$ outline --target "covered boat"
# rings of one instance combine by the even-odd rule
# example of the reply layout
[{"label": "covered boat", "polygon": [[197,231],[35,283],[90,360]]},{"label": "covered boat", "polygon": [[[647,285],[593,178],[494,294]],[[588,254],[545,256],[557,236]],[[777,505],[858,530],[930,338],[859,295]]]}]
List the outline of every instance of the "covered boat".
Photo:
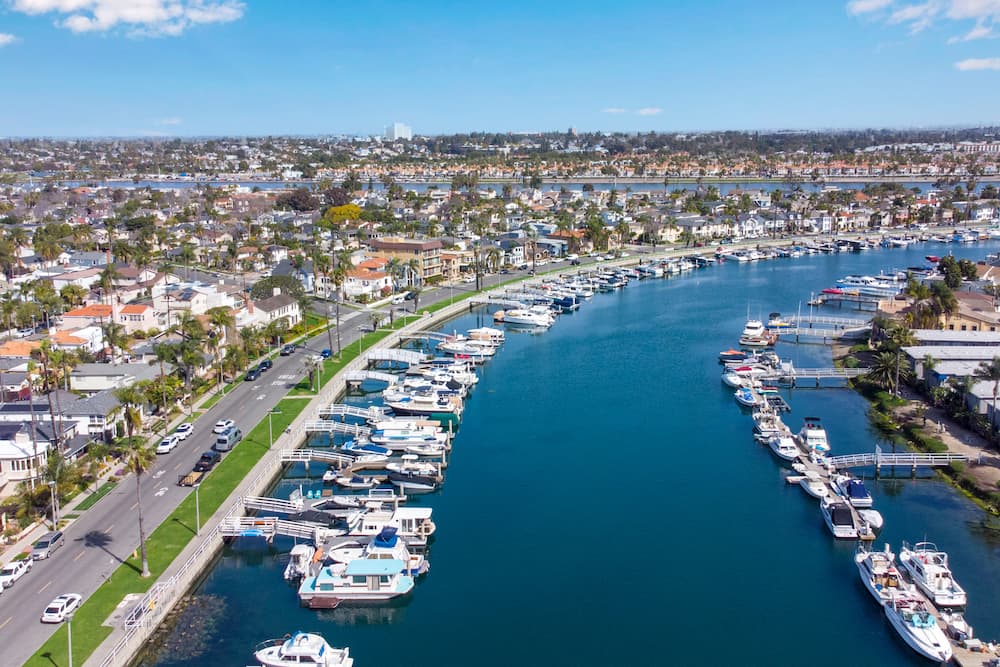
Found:
[{"label": "covered boat", "polygon": [[265,667],[298,667],[302,665],[313,665],[317,667],[353,667],[353,660],[349,654],[349,648],[335,648],[329,645],[323,637],[316,633],[297,632],[282,638],[263,642],[256,647],[254,654],[256,660]]}]

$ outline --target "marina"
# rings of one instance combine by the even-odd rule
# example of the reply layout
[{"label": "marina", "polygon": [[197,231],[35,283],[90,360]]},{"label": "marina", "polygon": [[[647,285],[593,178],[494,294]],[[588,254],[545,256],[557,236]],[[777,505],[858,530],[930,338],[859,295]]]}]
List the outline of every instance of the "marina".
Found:
[{"label": "marina", "polygon": [[[663,280],[646,280],[594,297],[577,311],[562,315],[541,336],[509,328],[504,346],[480,371],[480,382],[464,401],[445,480],[434,492],[408,495],[407,507],[433,506],[437,532],[428,557],[434,568],[404,596],[375,608],[341,605],[320,611],[301,607],[282,576],[296,538],[276,533],[272,540],[251,537],[235,540],[195,594],[220,596],[247,611],[240,628],[229,628],[188,664],[218,664],[226,651],[242,655],[262,637],[281,635],[289,625],[319,629],[333,646],[350,646],[350,656],[364,664],[392,664],[395,647],[422,643],[408,664],[460,665],[476,647],[475,630],[488,623],[497,633],[515,633],[530,650],[530,663],[597,664],[609,661],[639,664],[664,620],[691,644],[677,662],[705,662],[696,646],[713,641],[722,619],[713,600],[726,591],[698,575],[682,582],[651,580],[649,589],[622,596],[613,580],[588,577],[586,565],[551,561],[548,552],[554,526],[567,526],[563,497],[574,496],[573,513],[625,535],[643,535],[644,548],[662,555],[660,569],[740,575],[740,593],[728,612],[743,614],[748,623],[727,632],[731,642],[713,645],[717,662],[781,663],[789,650],[816,655],[810,662],[833,665],[844,657],[818,653],[812,626],[836,623],[841,641],[866,646],[864,662],[906,665],[922,661],[899,637],[859,580],[851,540],[832,541],[817,503],[784,480],[791,473],[818,480],[833,479],[829,466],[800,450],[800,469],[789,470],[767,445],[750,447],[755,425],[718,383],[718,352],[733,344],[745,324],[745,303],[700,300],[698,294],[725,293],[730,284],[774,285],[773,306],[792,312],[802,292],[782,286],[800,270],[826,271],[828,276],[869,269],[844,266],[846,259],[878,267],[876,260],[907,248],[847,257],[820,255],[769,262],[733,262]],[[885,523],[877,538],[895,543],[927,534],[948,545],[953,571],[977,587],[969,592],[969,617],[980,637],[996,636],[996,587],[990,575],[996,548],[970,529],[980,511],[927,473],[926,461],[913,463],[917,479],[863,478]],[[829,433],[830,456],[872,456],[876,437],[864,419],[864,400],[848,391],[782,388],[777,395],[791,411],[781,421],[798,425],[806,415],[819,415]],[[714,474],[727,480],[722,487],[675,475],[667,484],[656,466],[706,436],[723,456]],[[344,402],[354,407],[325,407],[316,419],[356,425],[355,437],[381,416],[383,382],[367,377]],[[309,469],[289,452],[289,481],[277,485],[274,496],[289,498],[301,485],[319,499],[330,498],[320,478],[327,462]],[[516,536],[519,551],[511,556],[509,574],[478,580],[475,554],[492,550],[507,535]],[[777,606],[769,578],[752,575],[780,563],[789,575],[823,571],[818,592],[784,588]],[[720,550],[687,550],[681,536],[709,529],[720,542],[755,544],[755,556],[735,562]],[[831,367],[828,348],[777,341],[775,351],[800,369]],[[649,531],[651,513],[608,507],[605,496],[627,494],[631,505],[666,508],[678,502],[697,511],[670,512],[671,531]],[[628,486],[608,485],[607,460],[625,433],[630,456],[638,455],[652,465],[630,468]],[[556,602],[582,578],[601,605],[578,610]],[[492,323],[493,305],[479,308],[442,328],[449,333]],[[608,532],[567,529],[581,552],[599,549]],[[530,606],[512,586],[518,576],[544,573]],[[800,639],[764,644],[749,641],[776,623]],[[551,639],[581,632],[593,637],[586,650],[564,652],[565,644]],[[652,392],[629,373],[614,372],[625,364],[641,377],[670,379]],[[463,605],[461,615],[450,611],[475,580],[478,603]],[[394,586],[408,586],[401,569],[355,575],[394,578]],[[683,616],[662,602],[669,593],[690,601]],[[443,623],[450,629],[448,641],[420,642]],[[343,437],[317,431],[307,449],[321,452],[323,440]],[[757,537],[760,516],[767,516],[772,536],[765,544]],[[875,461],[863,458],[858,473],[874,473]],[[506,664],[501,656],[483,655],[480,664]],[[661,352],[683,347],[687,362]],[[323,585],[340,586],[333,571]],[[819,593],[826,602],[821,609],[811,603]],[[853,521],[864,517],[848,505]],[[525,391],[546,386],[559,391]],[[581,487],[598,493],[580,496]]]}]

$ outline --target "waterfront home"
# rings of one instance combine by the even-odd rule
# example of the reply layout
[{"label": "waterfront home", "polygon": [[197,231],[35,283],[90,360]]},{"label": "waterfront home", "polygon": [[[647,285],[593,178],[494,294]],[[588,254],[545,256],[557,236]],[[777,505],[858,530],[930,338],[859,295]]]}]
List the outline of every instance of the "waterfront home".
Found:
[{"label": "waterfront home", "polygon": [[429,279],[441,275],[441,261],[440,254],[444,244],[438,239],[425,240],[394,238],[373,239],[369,243],[372,249],[384,256],[398,259],[404,263],[409,263],[413,259],[417,260],[415,271],[408,271],[406,278],[408,286],[417,286],[422,285]]},{"label": "waterfront home", "polygon": [[[100,392],[131,385],[139,381],[148,380],[154,380],[159,378],[159,364],[137,363],[113,364],[87,363],[76,366],[70,374],[69,381],[71,390],[84,395],[92,395]],[[173,371],[174,366],[164,363],[164,372],[168,374]]]}]

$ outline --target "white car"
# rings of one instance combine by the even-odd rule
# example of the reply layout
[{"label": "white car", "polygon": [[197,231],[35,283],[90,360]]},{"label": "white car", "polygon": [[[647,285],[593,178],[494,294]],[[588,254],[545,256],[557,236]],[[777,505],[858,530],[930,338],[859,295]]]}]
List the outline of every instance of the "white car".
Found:
[{"label": "white car", "polygon": [[46,608],[41,617],[41,622],[46,623],[60,623],[73,614],[79,606],[83,597],[79,594],[63,594],[54,599]]},{"label": "white car", "polygon": [[30,559],[12,561],[5,566],[0,571],[0,590],[11,586],[32,568],[32,562]]},{"label": "white car", "polygon": [[470,284],[475,282],[475,276],[466,276],[462,278],[462,282],[466,284]]},{"label": "white car", "polygon": [[181,423],[177,428],[173,434],[175,436],[180,440],[186,440],[189,435],[193,432],[193,424],[189,423]]},{"label": "white car", "polygon": [[156,449],[156,454],[165,454],[170,452],[177,446],[179,439],[176,435],[170,434],[160,442]]},{"label": "white car", "polygon": [[225,419],[217,422],[213,430],[213,433],[218,434],[224,433],[235,425],[234,421],[230,419]]}]

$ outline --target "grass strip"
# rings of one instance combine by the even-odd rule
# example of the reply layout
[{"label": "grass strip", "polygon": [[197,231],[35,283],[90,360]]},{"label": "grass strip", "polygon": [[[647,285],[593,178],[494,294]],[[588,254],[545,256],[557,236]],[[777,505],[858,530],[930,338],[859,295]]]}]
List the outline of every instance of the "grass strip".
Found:
[{"label": "grass strip", "polygon": [[[149,536],[146,541],[151,577],[141,578],[141,563],[135,555],[124,562],[84,603],[73,617],[73,664],[82,664],[114,630],[102,625],[128,593],[145,593],[196,535],[195,495],[191,492]],[[264,419],[254,427],[244,439],[205,479],[198,490],[201,518],[208,518],[217,511],[269,448],[269,433],[268,420]],[[68,664],[67,628],[59,628],[25,664],[29,667],[61,667]],[[280,433],[308,406],[309,400],[284,401],[280,413],[274,413],[271,418],[272,433]]]},{"label": "grass strip", "polygon": [[78,511],[83,511],[89,509],[112,490],[116,487],[117,483],[112,481],[108,481],[103,484],[86,498],[77,505],[74,509]]}]

